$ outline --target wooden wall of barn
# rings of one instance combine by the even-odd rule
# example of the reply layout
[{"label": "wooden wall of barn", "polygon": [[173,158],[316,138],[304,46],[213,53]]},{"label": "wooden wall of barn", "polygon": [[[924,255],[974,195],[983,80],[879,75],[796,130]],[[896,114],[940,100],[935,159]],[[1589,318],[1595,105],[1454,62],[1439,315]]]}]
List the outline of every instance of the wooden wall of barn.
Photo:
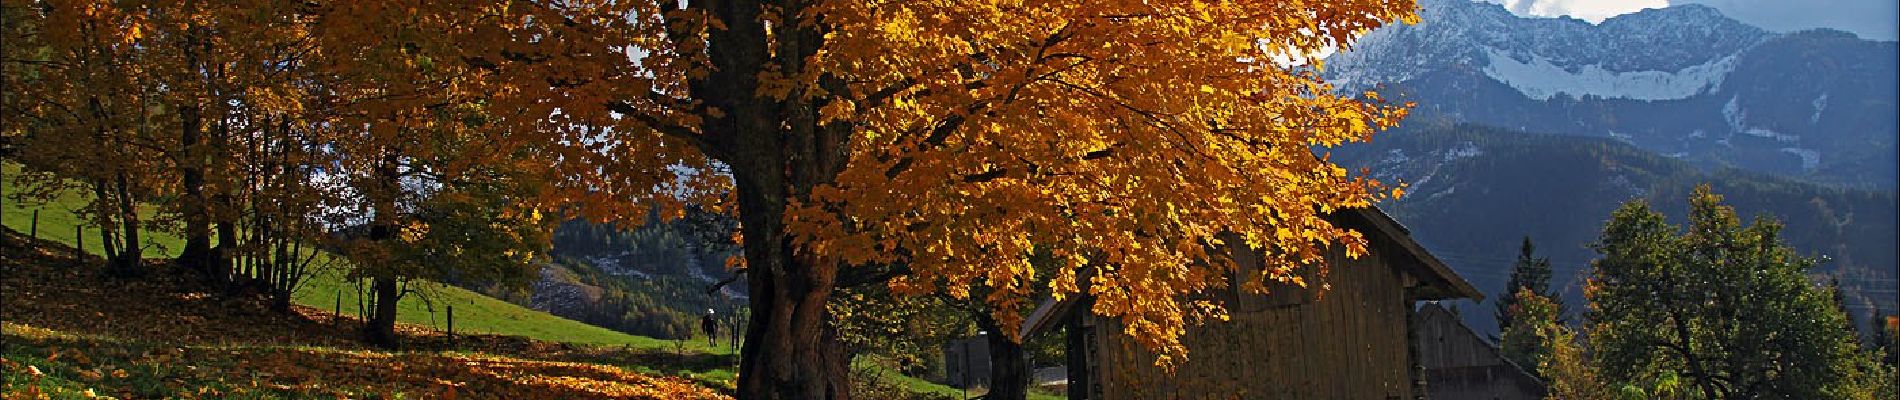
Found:
[{"label": "wooden wall of barn", "polygon": [[1458,317],[1437,304],[1427,304],[1419,310],[1414,331],[1418,336],[1420,365],[1425,369],[1428,391],[1433,399],[1527,400],[1544,398],[1546,394],[1545,383],[1503,358],[1496,348],[1486,342],[1461,322]]},{"label": "wooden wall of barn", "polygon": [[[1407,347],[1409,302],[1406,296],[1407,276],[1381,255],[1398,254],[1399,249],[1389,242],[1374,239],[1372,254],[1356,260],[1343,260],[1343,254],[1335,253],[1332,271],[1326,280],[1332,287],[1319,298],[1291,305],[1269,300],[1270,307],[1233,311],[1229,322],[1214,322],[1190,329],[1184,341],[1190,349],[1189,360],[1171,377],[1153,366],[1154,357],[1115,329],[1098,331],[1093,344],[1102,364],[1090,373],[1102,383],[1101,398],[1110,399],[1412,399],[1412,369]],[[1106,320],[1096,328],[1117,326]]]}]

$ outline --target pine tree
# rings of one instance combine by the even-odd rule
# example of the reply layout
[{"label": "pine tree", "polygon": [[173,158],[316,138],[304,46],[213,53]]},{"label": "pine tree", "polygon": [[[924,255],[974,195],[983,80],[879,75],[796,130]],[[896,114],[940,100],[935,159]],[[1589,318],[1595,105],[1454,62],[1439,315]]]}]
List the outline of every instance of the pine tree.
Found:
[{"label": "pine tree", "polygon": [[1495,314],[1500,332],[1515,325],[1511,310],[1523,300],[1518,296],[1520,289],[1528,289],[1533,293],[1549,299],[1555,304],[1556,318],[1560,323],[1566,310],[1563,303],[1551,287],[1552,270],[1548,257],[1535,257],[1535,246],[1527,235],[1523,239],[1518,257],[1512,268],[1509,280],[1496,302],[1496,310]]}]

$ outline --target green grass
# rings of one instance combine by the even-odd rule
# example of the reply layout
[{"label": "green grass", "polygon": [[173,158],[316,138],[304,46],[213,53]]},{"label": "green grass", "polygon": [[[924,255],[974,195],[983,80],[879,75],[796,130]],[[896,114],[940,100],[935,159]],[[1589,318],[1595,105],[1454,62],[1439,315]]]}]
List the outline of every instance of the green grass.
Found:
[{"label": "green grass", "polygon": [[[545,341],[592,345],[626,346],[636,349],[673,351],[680,350],[690,353],[731,354],[735,351],[729,347],[710,348],[702,340],[688,340],[681,347],[674,341],[627,334],[563,318],[503,301],[457,287],[423,281],[418,288],[422,295],[410,294],[399,302],[398,321],[440,329],[446,328],[446,306],[455,305],[456,333],[482,333],[525,337]],[[13,196],[20,190],[15,179],[21,172],[18,164],[0,164],[0,214],[0,223],[13,230],[27,233],[32,223],[34,210],[38,210],[38,237],[71,245],[76,244],[75,227],[84,226],[86,251],[97,254],[104,250],[98,246],[98,228],[82,221],[73,213],[87,203],[85,194],[69,191],[47,201],[17,201]],[[315,274],[300,287],[293,297],[296,304],[328,311],[336,308],[340,301],[344,316],[356,315],[359,298],[356,284],[343,277],[342,271],[331,270]],[[148,230],[142,233],[148,257],[173,257],[183,246],[183,238],[168,232]],[[888,374],[913,392],[960,395],[960,390],[896,373]],[[704,382],[731,381],[737,372],[728,367],[692,373],[687,378]],[[643,372],[666,372],[639,365],[622,365]],[[1031,399],[1053,399],[1057,397],[1032,393]]]},{"label": "green grass", "polygon": [[[627,334],[563,318],[509,303],[453,286],[422,282],[415,288],[419,293],[407,295],[399,303],[398,321],[440,329],[446,328],[446,306],[454,305],[457,333],[480,333],[521,336],[544,341],[599,345],[624,345],[636,348],[674,350],[674,341]],[[75,227],[84,227],[86,252],[98,254],[104,250],[99,246],[98,228],[73,213],[89,201],[83,193],[68,191],[45,201],[20,201],[13,196],[21,190],[14,179],[21,174],[19,165],[9,163],[0,166],[0,196],[0,221],[8,228],[22,232],[32,229],[34,211],[39,210],[37,233],[39,237],[71,245],[81,243],[75,239]],[[356,316],[358,300],[357,285],[343,277],[342,271],[330,270],[315,274],[303,284],[293,297],[297,304],[328,311],[336,308],[340,296],[343,314]],[[168,232],[148,230],[142,233],[148,257],[173,257],[183,246],[183,238]],[[732,353],[729,348],[712,349],[699,341],[688,341],[684,350],[722,354]]]}]

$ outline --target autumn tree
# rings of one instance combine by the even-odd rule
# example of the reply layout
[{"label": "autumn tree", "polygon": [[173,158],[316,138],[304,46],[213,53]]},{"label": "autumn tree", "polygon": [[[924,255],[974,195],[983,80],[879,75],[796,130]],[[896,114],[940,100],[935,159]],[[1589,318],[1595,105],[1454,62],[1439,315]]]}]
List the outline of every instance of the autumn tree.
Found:
[{"label": "autumn tree", "polygon": [[[1296,265],[1319,265],[1321,249],[1340,244],[1355,256],[1367,251],[1362,236],[1324,221],[1326,212],[1367,206],[1384,192],[1377,183],[1332,164],[1312,150],[1368,138],[1404,114],[1368,93],[1337,93],[1299,60],[1311,52],[1350,45],[1354,37],[1390,21],[1412,19],[1413,2],[1108,2],[1030,4],[1014,2],[868,4],[842,1],[524,2],[471,5],[388,1],[251,5],[237,2],[125,3],[127,11],[164,22],[151,47],[162,68],[176,183],[187,243],[181,262],[222,270],[226,252],[209,249],[213,233],[221,246],[238,243],[233,204],[239,204],[235,132],[258,125],[231,116],[254,84],[232,68],[283,61],[234,40],[250,26],[308,26],[299,79],[310,109],[332,111],[304,118],[324,136],[323,153],[363,212],[373,247],[360,259],[390,263],[365,270],[380,298],[388,298],[404,275],[398,243],[428,243],[430,207],[447,207],[447,214],[523,218],[530,210],[564,202],[596,220],[641,215],[655,206],[668,215],[729,189],[739,216],[753,313],[738,384],[743,398],[849,398],[826,304],[838,287],[880,284],[902,294],[942,293],[958,299],[979,295],[1005,332],[1017,326],[1031,286],[1044,286],[1057,296],[1091,294],[1095,313],[1117,318],[1167,366],[1187,357],[1178,339],[1190,320],[1222,311],[1185,295],[1226,285],[1234,264],[1218,251],[1230,231],[1276,266],[1244,280],[1289,279]],[[493,179],[478,164],[550,180],[501,210],[461,179]],[[1026,264],[1032,248],[1045,249],[1057,260],[1054,272],[1041,278]],[[393,302],[380,302],[373,322],[393,319]]]},{"label": "autumn tree", "polygon": [[1802,256],[1780,241],[1780,223],[1762,216],[1744,227],[1733,209],[1703,185],[1691,196],[1687,225],[1679,228],[1638,200],[1616,210],[1594,247],[1602,256],[1594,261],[1589,296],[1590,341],[1604,380],[1621,383],[1655,398],[1739,399],[1750,398],[1874,398],[1889,388],[1892,376],[1875,367],[1848,330],[1842,329],[1846,317],[1831,305],[1827,293],[1806,277],[1816,260]]},{"label": "autumn tree", "polygon": [[[1503,356],[1538,376],[1543,376],[1539,367],[1541,361],[1549,357],[1550,349],[1541,345],[1547,341],[1535,339],[1535,331],[1546,325],[1563,324],[1563,304],[1549,285],[1552,273],[1549,258],[1535,256],[1535,247],[1529,237],[1525,237],[1520,247],[1520,253],[1512,267],[1505,293],[1496,300],[1496,315],[1500,332],[1497,338]],[[1527,294],[1536,296],[1553,307],[1545,309],[1540,305],[1534,308],[1523,305]]]},{"label": "autumn tree", "polygon": [[10,42],[4,55],[9,89],[4,99],[9,136],[17,132],[18,159],[30,173],[22,175],[26,195],[46,199],[70,190],[91,194],[91,201],[80,212],[99,229],[99,240],[108,260],[108,271],[118,275],[138,274],[144,246],[139,234],[144,227],[139,210],[140,202],[156,197],[158,185],[147,171],[162,167],[163,147],[155,145],[163,125],[155,116],[161,109],[155,100],[160,86],[144,64],[151,61],[150,23],[142,13],[102,4],[47,4],[7,2],[4,8]]},{"label": "autumn tree", "polygon": [[[115,265],[136,264],[142,253],[139,229],[173,230],[181,222],[185,244],[179,262],[215,282],[230,283],[244,275],[288,276],[260,270],[234,271],[232,262],[240,257],[256,258],[258,250],[240,251],[249,239],[239,237],[240,223],[261,221],[256,212],[281,212],[303,194],[284,185],[262,186],[261,174],[293,174],[277,181],[305,181],[309,165],[283,165],[313,160],[290,153],[308,153],[309,141],[297,141],[293,132],[307,122],[297,89],[311,82],[310,77],[293,75],[309,52],[305,21],[292,6],[210,1],[120,1],[110,2],[26,1],[8,3],[8,19],[24,21],[17,46],[9,46],[8,63],[24,67],[8,70],[7,79],[23,83],[18,96],[8,96],[8,107],[29,122],[22,141],[34,145],[21,155],[31,168],[48,172],[41,193],[54,193],[70,181],[80,181],[113,207],[92,207],[99,223],[123,227],[101,231]],[[156,221],[140,221],[140,206],[158,211]],[[288,299],[281,287],[276,297]],[[267,141],[276,150],[261,149]]]},{"label": "autumn tree", "polygon": [[547,246],[556,219],[544,217],[549,182],[540,164],[548,161],[533,156],[534,149],[477,143],[486,139],[450,111],[424,116],[437,123],[416,122],[385,133],[374,130],[338,133],[343,140],[358,139],[355,144],[329,143],[339,161],[330,172],[351,208],[342,217],[357,233],[342,241],[342,253],[353,266],[347,275],[369,281],[371,313],[365,325],[364,337],[375,345],[397,346],[394,330],[399,300],[413,291],[409,286],[426,280],[460,280],[522,285],[539,270],[534,260]]},{"label": "autumn tree", "polygon": [[[89,215],[96,216],[113,265],[135,265],[140,257],[138,205],[149,200],[169,218],[151,226],[178,229],[186,239],[177,261],[237,294],[258,287],[282,310],[315,259],[313,246],[330,244],[364,268],[352,272],[372,280],[380,299],[371,337],[388,344],[402,281],[464,275],[506,280],[528,275],[521,261],[546,245],[542,210],[563,196],[596,191],[615,183],[586,178],[600,173],[558,173],[556,167],[598,172],[603,155],[586,149],[602,144],[596,133],[552,138],[536,126],[560,123],[545,112],[534,118],[496,118],[485,107],[503,96],[471,75],[466,62],[435,64],[428,55],[448,54],[414,38],[442,32],[444,20],[412,20],[374,5],[221,1],[7,2],[8,34],[26,38],[22,46],[7,46],[8,79],[33,90],[7,95],[7,110],[20,110],[31,121],[7,125],[8,132],[22,132],[23,160],[43,178],[40,193],[55,193],[67,185],[85,185],[98,195]],[[374,244],[331,244],[331,229],[365,224]]]},{"label": "autumn tree", "polygon": [[1551,361],[1553,350],[1550,346],[1555,339],[1551,337],[1555,329],[1563,328],[1563,324],[1557,316],[1558,304],[1550,298],[1539,294],[1527,287],[1523,287],[1510,294],[1517,299],[1510,309],[1505,310],[1516,323],[1502,329],[1498,341],[1499,351],[1503,357],[1537,377],[1549,379],[1541,367]]},{"label": "autumn tree", "polygon": [[1516,323],[1501,333],[1500,347],[1521,349],[1515,353],[1507,353],[1507,358],[1515,364],[1532,371],[1547,384],[1547,398],[1555,400],[1592,400],[1637,399],[1643,397],[1622,390],[1602,378],[1599,372],[1600,368],[1590,356],[1584,342],[1574,330],[1555,317],[1560,305],[1555,301],[1526,287],[1512,293],[1518,300],[1511,309]]},{"label": "autumn tree", "polygon": [[[1218,306],[1188,301],[1184,295],[1225,285],[1234,263],[1213,251],[1220,232],[1237,232],[1274,267],[1246,280],[1285,279],[1294,265],[1317,265],[1326,247],[1341,244],[1356,256],[1367,251],[1362,236],[1324,221],[1326,212],[1369,205],[1384,188],[1313,153],[1313,148],[1366,140],[1404,114],[1361,93],[1338,94],[1311,69],[1281,63],[1324,48],[1350,46],[1353,37],[1391,21],[1414,18],[1412,1],[1285,2],[875,3],[787,0],[587,3],[520,2],[477,7],[394,1],[333,5],[328,12],[341,25],[330,39],[397,44],[391,57],[476,73],[455,88],[487,87],[489,105],[510,111],[507,132],[536,132],[567,143],[607,142],[561,160],[560,171],[591,180],[589,196],[661,199],[684,198],[661,189],[687,170],[727,167],[741,225],[752,311],[738,384],[741,398],[848,398],[841,356],[829,340],[828,298],[840,287],[882,283],[903,294],[942,293],[961,298],[982,292],[1002,327],[1017,327],[1033,275],[1025,262],[1032,246],[1050,249],[1060,267],[1046,282],[1064,297],[1085,288],[1097,299],[1092,312],[1117,318],[1170,366],[1187,356],[1178,339],[1195,314],[1219,314]],[[1083,265],[1101,265],[1092,285],[1076,284]],[[590,203],[610,208],[647,203],[618,201]]]}]

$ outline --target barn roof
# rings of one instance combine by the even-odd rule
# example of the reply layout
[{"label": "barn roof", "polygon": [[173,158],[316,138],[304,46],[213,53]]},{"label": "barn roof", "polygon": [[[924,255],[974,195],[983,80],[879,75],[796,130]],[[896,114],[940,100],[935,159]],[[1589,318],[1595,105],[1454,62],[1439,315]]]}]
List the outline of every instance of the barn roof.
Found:
[{"label": "barn roof", "polygon": [[[1410,236],[1410,231],[1388,214],[1376,207],[1346,209],[1331,216],[1334,221],[1358,230],[1376,242],[1382,238],[1397,246],[1402,253],[1392,259],[1397,266],[1411,272],[1423,282],[1407,295],[1413,300],[1440,300],[1460,298],[1482,300],[1484,296],[1449,267],[1427,251]],[[1048,300],[1042,303],[1024,321],[1020,334],[1025,337],[1053,328],[1061,318],[1073,309],[1079,296],[1071,296],[1061,301]]]},{"label": "barn roof", "polygon": [[1379,235],[1390,240],[1402,249],[1401,259],[1410,261],[1399,266],[1412,268],[1419,278],[1426,281],[1413,296],[1415,300],[1441,300],[1463,298],[1482,300],[1485,296],[1444,263],[1429,252],[1412,238],[1409,230],[1385,212],[1375,207],[1367,207],[1348,210],[1349,217],[1359,219],[1370,226],[1360,227],[1362,233]]}]

